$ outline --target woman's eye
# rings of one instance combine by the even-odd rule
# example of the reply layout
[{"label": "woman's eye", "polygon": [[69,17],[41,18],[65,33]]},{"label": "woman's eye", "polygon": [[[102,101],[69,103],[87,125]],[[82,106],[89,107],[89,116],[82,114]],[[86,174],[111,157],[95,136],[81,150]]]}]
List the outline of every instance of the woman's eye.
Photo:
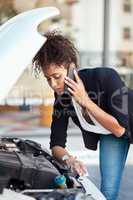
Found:
[{"label": "woman's eye", "polygon": [[58,75],[60,76],[55,76],[55,79],[58,79],[62,76]]},{"label": "woman's eye", "polygon": [[[59,76],[55,76],[52,78],[56,79],[60,79],[61,77],[61,75],[57,75]],[[46,78],[49,83],[51,79],[50,78]]]}]

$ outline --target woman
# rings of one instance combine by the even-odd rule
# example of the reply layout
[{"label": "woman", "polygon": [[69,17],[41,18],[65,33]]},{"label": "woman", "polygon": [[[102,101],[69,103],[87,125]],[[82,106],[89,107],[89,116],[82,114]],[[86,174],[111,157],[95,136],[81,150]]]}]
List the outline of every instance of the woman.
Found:
[{"label": "woman", "polygon": [[[119,76],[113,69],[104,67],[89,69],[83,69],[78,71],[74,70],[75,81],[71,79],[67,76],[69,68],[72,67],[76,68],[78,66],[77,57],[77,51],[71,41],[58,33],[51,32],[53,33],[46,33],[47,40],[40,50],[34,58],[33,61],[35,69],[42,70],[50,86],[54,91],[55,99],[53,115],[51,127],[51,137],[50,146],[53,156],[59,161],[67,165],[68,165],[80,175],[84,175],[86,172],[86,168],[84,164],[71,155],[69,153],[65,148],[67,133],[68,120],[70,116],[75,124],[81,129],[85,147],[92,150],[97,150],[98,140],[100,144],[100,161],[101,183],[101,190],[107,199],[108,200],[113,200],[117,199],[121,179],[130,143],[128,136],[129,127],[128,126],[128,114],[125,109],[127,108],[121,109],[123,98],[123,88],[126,88]],[[84,116],[89,117],[89,113],[106,129],[112,133],[107,135],[99,134],[90,131],[86,131],[81,125],[74,108],[71,96],[78,103],[84,112]],[[67,85],[68,90],[71,95],[63,95],[66,85]]]}]

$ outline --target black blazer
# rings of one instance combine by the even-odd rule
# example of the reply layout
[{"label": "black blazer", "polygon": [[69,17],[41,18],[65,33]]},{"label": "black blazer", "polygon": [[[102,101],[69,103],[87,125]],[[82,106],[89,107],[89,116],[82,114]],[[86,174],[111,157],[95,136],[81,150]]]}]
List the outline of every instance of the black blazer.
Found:
[{"label": "black blazer", "polygon": [[[125,85],[118,74],[114,69],[106,67],[96,67],[98,68],[93,68],[79,69],[78,73],[81,79],[90,98],[94,102],[106,112],[110,114],[116,118],[120,124],[122,126],[126,128],[125,135],[131,135],[129,121],[133,121],[133,105],[131,105],[133,101],[133,91],[129,98],[128,93],[129,95],[129,89]],[[51,130],[50,143],[50,148],[56,145],[60,146],[65,147],[67,135],[67,131],[68,121],[69,117],[71,117],[73,121],[81,130],[84,142],[86,148],[96,151],[99,138],[100,138],[100,134],[98,134],[84,130],[81,126],[72,103],[70,96],[65,95],[61,97],[55,93],[55,97],[54,108],[52,118]],[[129,116],[132,116],[132,120],[129,119]],[[130,98],[130,103],[129,101]],[[130,110],[130,115],[129,113]]]}]

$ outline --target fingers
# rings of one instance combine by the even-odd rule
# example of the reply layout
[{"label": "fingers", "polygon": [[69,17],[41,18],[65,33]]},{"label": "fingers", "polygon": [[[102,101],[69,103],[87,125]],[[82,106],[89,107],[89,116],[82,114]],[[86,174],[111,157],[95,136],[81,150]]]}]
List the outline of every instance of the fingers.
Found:
[{"label": "fingers", "polygon": [[75,163],[75,164],[74,168],[77,173],[81,176],[85,175],[86,173],[86,171],[82,165],[79,164],[81,163]]},{"label": "fingers", "polygon": [[70,80],[65,80],[65,83],[73,90],[77,89],[76,88],[76,86],[74,82],[73,84],[74,80],[73,82]]},{"label": "fingers", "polygon": [[70,88],[68,88],[68,90],[71,94],[72,95],[74,96],[74,91]]},{"label": "fingers", "polygon": [[68,90],[73,96],[75,91],[76,91],[77,87],[77,83],[68,77],[65,78],[65,83],[66,83],[68,87]]},{"label": "fingers", "polygon": [[77,173],[81,176],[85,175],[87,173],[87,169],[85,165],[80,161],[76,160],[76,158],[75,158],[68,160],[68,164],[67,162],[68,166],[70,166],[70,167],[72,171],[72,172],[76,172]]},{"label": "fingers", "polygon": [[83,163],[79,161],[76,163],[75,164],[75,168],[80,176],[82,176],[86,174],[87,173],[87,169]]},{"label": "fingers", "polygon": [[80,176],[83,176],[84,172],[83,166],[79,163],[81,162],[79,162],[78,161],[74,163],[73,168],[72,170],[76,171]]},{"label": "fingers", "polygon": [[[65,77],[65,83],[70,86],[71,88],[74,88],[75,90],[79,88],[84,88],[84,86],[82,80],[78,77],[78,81],[75,82],[75,81],[69,78],[69,77]],[[76,72],[77,73],[77,72]],[[77,76],[78,76],[78,75]]]},{"label": "fingers", "polygon": [[76,87],[77,85],[77,83],[73,80],[68,77],[65,77],[65,81],[69,83],[70,83]]}]

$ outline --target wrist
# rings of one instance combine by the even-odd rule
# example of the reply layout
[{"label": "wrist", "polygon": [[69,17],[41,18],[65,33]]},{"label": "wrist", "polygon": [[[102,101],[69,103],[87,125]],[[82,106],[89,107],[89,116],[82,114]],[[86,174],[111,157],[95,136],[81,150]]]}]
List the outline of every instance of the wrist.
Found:
[{"label": "wrist", "polygon": [[70,159],[72,156],[73,158],[73,156],[66,154],[62,156],[61,159],[64,163],[65,161]]},{"label": "wrist", "polygon": [[63,155],[61,159],[64,164],[68,165],[68,163],[72,162],[77,158],[72,156],[73,155],[64,154],[66,155]]},{"label": "wrist", "polygon": [[61,161],[65,162],[68,158],[69,160],[69,156],[70,155],[66,154],[61,157]]},{"label": "wrist", "polygon": [[87,96],[84,101],[84,105],[83,108],[88,110],[89,112],[91,109],[91,108],[93,105],[94,104],[92,100]]},{"label": "wrist", "polygon": [[79,103],[82,108],[85,109],[86,108],[88,104],[89,98],[86,92],[85,95],[83,95],[80,103]]}]

